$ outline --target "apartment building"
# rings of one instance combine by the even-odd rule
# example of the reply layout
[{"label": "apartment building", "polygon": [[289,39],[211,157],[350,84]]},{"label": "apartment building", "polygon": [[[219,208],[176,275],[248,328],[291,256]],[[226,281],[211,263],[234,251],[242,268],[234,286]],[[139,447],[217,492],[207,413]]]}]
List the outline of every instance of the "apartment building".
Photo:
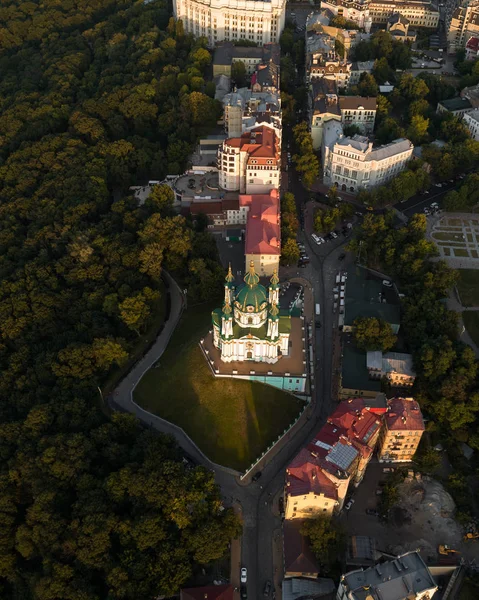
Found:
[{"label": "apartment building", "polygon": [[378,458],[380,462],[408,462],[412,460],[420,442],[423,433],[425,429],[423,418],[419,405],[413,398],[405,398],[397,397],[388,400],[388,409],[384,417],[384,426],[380,435],[378,445]]},{"label": "apartment building", "polygon": [[373,24],[386,24],[388,20],[393,14],[397,13],[408,20],[408,24],[414,28],[438,29],[440,14],[436,4],[428,0],[408,0],[404,2],[393,0],[372,0],[369,4],[369,14]]},{"label": "apartment building", "polygon": [[362,189],[368,189],[385,184],[398,174],[404,170],[412,155],[414,146],[409,140],[402,138],[395,140],[389,144],[373,149],[373,144],[365,137],[357,135],[345,138],[341,125],[336,122],[330,121],[324,124],[322,147],[323,180],[326,185],[335,185],[341,190],[355,193]]},{"label": "apartment building", "polygon": [[380,351],[368,351],[366,359],[368,374],[371,379],[387,379],[391,386],[396,387],[412,387],[415,380],[416,374],[413,368],[413,364],[412,355],[404,353],[398,353],[392,352],[384,354]]},{"label": "apartment building", "polygon": [[439,24],[439,11],[436,4],[429,0],[322,0],[321,5],[322,9],[329,9],[333,14],[342,16],[349,20],[354,21],[368,33],[372,25],[379,24],[385,24],[390,16],[395,13],[399,13],[408,19],[411,25],[430,29],[436,29]]},{"label": "apartment building", "polygon": [[463,120],[463,124],[468,128],[472,138],[477,141],[479,141],[479,110],[476,109],[464,115]]},{"label": "apartment building", "polygon": [[370,0],[321,0],[321,8],[329,10],[334,16],[341,16],[347,19],[355,22],[368,33],[370,32],[372,21],[369,14],[369,4]]},{"label": "apartment building", "polygon": [[278,138],[273,130],[262,125],[244,133],[239,137],[226,139],[219,148],[217,163],[219,174],[219,186],[223,189],[229,191],[238,191],[243,194],[263,194],[275,189],[279,189],[280,183],[280,146]]},{"label": "apartment building", "polygon": [[247,88],[241,88],[233,92],[226,94],[223,100],[225,132],[228,138],[239,137],[245,132],[265,124],[264,125],[273,129],[277,137],[281,142],[281,102],[279,92],[254,92]]},{"label": "apartment building", "polygon": [[377,106],[376,98],[369,98],[357,96],[345,96],[339,98],[339,105],[343,126],[348,125],[357,125],[366,136],[372,134],[374,128]]},{"label": "apartment building", "polygon": [[449,112],[458,117],[463,117],[466,113],[471,112],[474,108],[469,99],[461,94],[461,96],[449,99],[443,100],[438,103],[436,111],[439,114],[446,112]]},{"label": "apartment building", "polygon": [[313,147],[316,150],[321,147],[324,123],[333,120],[341,122],[341,114],[337,92],[336,82],[330,79],[322,78],[323,79],[312,80],[310,88],[309,103],[310,125]]},{"label": "apartment building", "polygon": [[335,81],[338,87],[346,89],[349,85],[352,63],[346,60],[339,59],[335,60],[313,61],[310,68],[309,73],[310,80],[325,78]]},{"label": "apartment building", "polygon": [[298,454],[288,466],[286,472],[285,498],[286,502],[285,519],[306,518],[312,514],[330,515],[341,510],[343,505],[350,481],[359,486],[379,437],[381,426],[381,417],[373,412],[362,397],[341,402],[311,443]]},{"label": "apartment building", "polygon": [[360,80],[362,73],[366,73],[371,74],[373,70],[375,61],[371,60],[372,61],[363,61],[353,62],[351,68],[349,82],[350,87],[358,84]]},{"label": "apartment building", "polygon": [[386,562],[364,569],[358,569],[342,575],[337,592],[336,600],[431,600],[438,588],[429,569],[424,562],[418,551],[411,551]]},{"label": "apartment building", "polygon": [[256,42],[259,46],[271,42],[278,42],[284,26],[286,10],[286,0],[272,0],[268,2],[259,0],[173,0],[173,13],[176,19],[182,19],[185,31],[198,37],[203,36],[207,38],[211,47],[220,41],[227,40],[236,41],[242,39]]},{"label": "apartment building", "polygon": [[452,12],[446,20],[446,24],[448,53],[453,54],[460,48],[463,48],[471,37],[479,35],[479,0],[463,1],[452,11]]}]

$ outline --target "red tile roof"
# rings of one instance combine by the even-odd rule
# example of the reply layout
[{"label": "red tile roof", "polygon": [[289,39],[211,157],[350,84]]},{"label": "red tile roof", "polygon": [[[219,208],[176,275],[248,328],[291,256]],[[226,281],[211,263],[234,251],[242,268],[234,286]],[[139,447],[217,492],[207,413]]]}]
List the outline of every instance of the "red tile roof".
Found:
[{"label": "red tile roof", "polygon": [[228,584],[229,585],[213,585],[186,589],[182,589],[180,593],[180,600],[233,600],[234,596],[234,591],[233,586]]},{"label": "red tile roof", "polygon": [[233,600],[234,596],[234,591],[233,586],[228,584],[229,585],[213,585],[186,589],[182,589],[180,593],[180,600]]},{"label": "red tile roof", "polygon": [[248,212],[245,241],[245,254],[256,254],[279,255],[281,251],[281,238],[280,221],[279,194],[277,190],[271,190],[270,194],[244,195],[239,195],[239,206],[245,206],[249,205],[250,208]]},{"label": "red tile roof", "polygon": [[275,133],[270,127],[264,126],[260,126],[242,134],[241,137],[226,139],[224,145],[240,149],[240,151],[248,153],[248,165],[252,159],[256,160],[256,164],[266,164],[263,159],[274,159],[273,166],[278,166],[280,159],[279,141]]},{"label": "red tile roof", "polygon": [[303,521],[302,519],[296,519],[292,520],[285,520],[283,524],[284,563],[286,573],[319,573],[319,565],[313,553],[310,548],[306,538],[301,535],[300,531]]},{"label": "red tile roof", "polygon": [[423,418],[419,405],[413,398],[398,398],[400,397],[388,400],[388,411],[385,416],[385,420],[388,430],[401,430],[424,431],[425,429]]},{"label": "red tile roof", "polygon": [[466,48],[474,51],[479,51],[479,38],[477,37],[471,37],[468,41],[466,45]]},{"label": "red tile roof", "polygon": [[288,493],[293,496],[305,494],[312,492],[317,495],[323,494],[326,497],[336,500],[338,499],[337,491],[336,487],[333,483],[323,472],[321,468],[320,462],[304,447],[288,466],[286,474],[286,478]]}]

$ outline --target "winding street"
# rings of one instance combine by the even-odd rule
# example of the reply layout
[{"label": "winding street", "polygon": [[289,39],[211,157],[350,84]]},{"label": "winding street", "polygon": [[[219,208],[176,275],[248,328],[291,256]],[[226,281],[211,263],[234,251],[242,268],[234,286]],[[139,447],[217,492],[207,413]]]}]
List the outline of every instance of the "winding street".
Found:
[{"label": "winding street", "polygon": [[[337,260],[341,245],[329,245],[321,255],[320,248],[310,243],[308,235],[303,237],[310,250],[311,263],[302,275],[310,281],[314,291],[315,302],[321,302],[322,326],[317,332],[316,343],[316,395],[313,399],[313,412],[306,424],[296,432],[262,470],[262,477],[256,482],[240,481],[237,472],[212,463],[197,447],[183,431],[174,425],[144,410],[133,401],[133,391],[145,372],[155,364],[164,352],[183,311],[184,302],[181,290],[169,274],[164,273],[171,300],[169,317],[155,342],[147,353],[122,381],[110,399],[110,405],[115,410],[126,411],[136,415],[144,425],[174,436],[181,447],[197,462],[214,471],[216,480],[221,488],[226,506],[237,502],[241,504],[244,523],[242,541],[242,564],[248,568],[248,598],[260,598],[265,581],[278,579],[279,573],[274,573],[272,536],[281,528],[281,519],[273,514],[272,500],[284,486],[284,470],[291,459],[315,433],[330,412],[331,401],[332,349],[333,329],[332,294],[326,292],[332,289],[335,275],[339,264]],[[298,181],[292,184],[298,187],[296,193],[300,199],[304,193]]]}]

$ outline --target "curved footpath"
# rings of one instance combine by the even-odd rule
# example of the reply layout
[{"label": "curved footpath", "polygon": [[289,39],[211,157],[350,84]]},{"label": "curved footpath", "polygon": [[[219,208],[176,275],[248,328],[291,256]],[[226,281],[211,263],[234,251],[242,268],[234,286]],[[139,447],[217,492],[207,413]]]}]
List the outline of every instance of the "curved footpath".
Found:
[{"label": "curved footpath", "polygon": [[164,272],[165,283],[170,297],[170,309],[169,314],[162,330],[149,350],[120,383],[109,400],[109,404],[112,409],[128,412],[136,415],[139,420],[145,425],[166,434],[174,436],[180,446],[195,460],[210,468],[220,468],[236,476],[236,471],[216,465],[209,460],[186,434],[181,428],[145,410],[133,401],[133,393],[136,386],[147,371],[157,362],[164,352],[178,323],[184,309],[184,299],[183,294],[177,283],[165,270]]}]

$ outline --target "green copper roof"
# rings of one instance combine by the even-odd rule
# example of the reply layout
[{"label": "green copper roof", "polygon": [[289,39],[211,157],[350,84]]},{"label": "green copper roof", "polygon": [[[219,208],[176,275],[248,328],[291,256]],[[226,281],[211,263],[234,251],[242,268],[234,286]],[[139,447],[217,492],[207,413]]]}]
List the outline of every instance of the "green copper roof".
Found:
[{"label": "green copper roof", "polygon": [[229,302],[226,302],[223,307],[223,315],[225,315],[227,317],[231,317],[232,310],[230,305]]},{"label": "green copper roof", "polygon": [[255,312],[260,312],[260,306],[267,301],[268,297],[266,288],[260,284],[256,284],[255,286],[251,287],[244,283],[239,289],[235,297],[235,302],[238,302],[241,310],[245,311],[247,306],[252,306]]},{"label": "green copper roof", "polygon": [[235,296],[235,302],[239,303],[241,311],[246,311],[246,306],[252,306],[254,312],[259,312],[263,303],[267,302],[268,296],[266,288],[259,283],[259,277],[255,272],[253,260],[251,262],[249,271],[244,278],[245,283],[240,286]]},{"label": "green copper roof", "polygon": [[272,304],[270,308],[269,314],[271,320],[278,320],[279,318],[279,309],[277,305],[276,304]]}]

